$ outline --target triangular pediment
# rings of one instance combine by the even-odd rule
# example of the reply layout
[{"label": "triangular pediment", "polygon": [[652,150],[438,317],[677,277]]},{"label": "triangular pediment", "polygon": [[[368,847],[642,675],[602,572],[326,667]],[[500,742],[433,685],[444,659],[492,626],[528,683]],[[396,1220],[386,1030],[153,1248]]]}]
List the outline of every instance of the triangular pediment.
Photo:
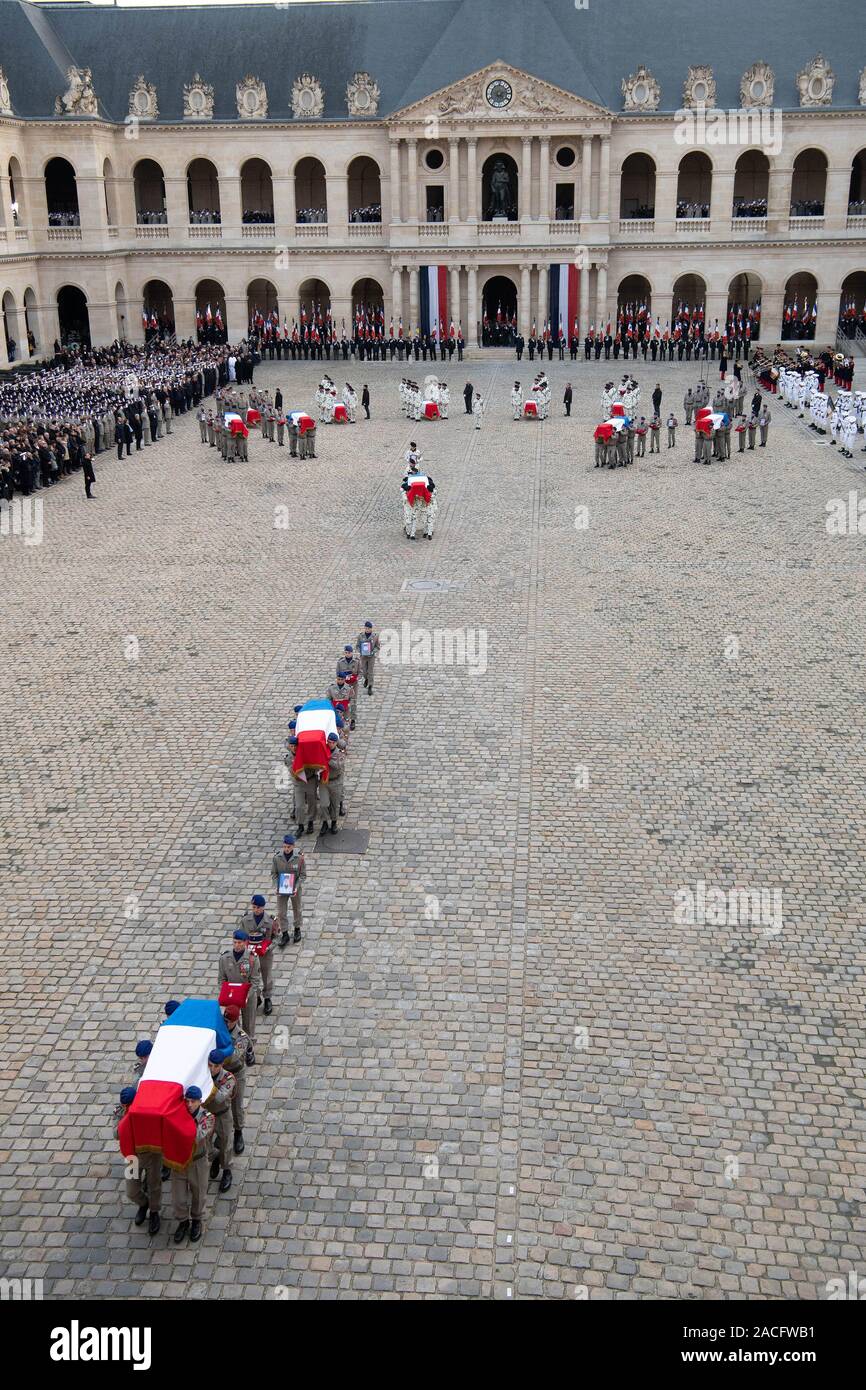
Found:
[{"label": "triangular pediment", "polygon": [[[546,118],[571,120],[609,116],[604,108],[560,87],[538,78],[505,62],[495,62],[390,114],[389,121],[403,123],[438,121],[443,123],[485,120],[508,122]],[[487,97],[492,85],[498,81],[506,84],[512,94],[506,105],[496,106]],[[491,95],[496,98],[496,90],[491,90]]]}]

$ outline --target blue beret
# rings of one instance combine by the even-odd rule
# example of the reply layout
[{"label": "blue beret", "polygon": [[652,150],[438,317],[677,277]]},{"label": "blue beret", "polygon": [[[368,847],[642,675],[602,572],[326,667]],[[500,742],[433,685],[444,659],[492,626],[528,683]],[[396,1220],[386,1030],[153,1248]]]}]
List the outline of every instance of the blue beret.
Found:
[{"label": "blue beret", "polygon": [[373,624],[370,620],[366,620],[364,626],[372,628]]},{"label": "blue beret", "polygon": [[153,1048],[153,1043],[149,1040],[141,1040],[136,1045],[135,1052],[137,1057],[141,1058],[149,1055]]},{"label": "blue beret", "polygon": [[344,647],[344,651],[348,652],[352,652],[353,648],[351,644],[346,644]]},{"label": "blue beret", "polygon": [[327,736],[327,742],[332,740],[337,741],[338,736],[337,736],[336,732],[330,732]]},{"label": "blue beret", "polygon": [[302,710],[303,706],[301,705],[297,705],[293,707],[294,711],[296,714]]},{"label": "blue beret", "polygon": [[285,835],[284,838],[283,843],[287,845],[293,845],[295,842],[295,837],[291,835]]},{"label": "blue beret", "polygon": [[256,894],[252,896],[251,902],[255,906],[264,907],[266,902],[265,896],[261,894]]},{"label": "blue beret", "polygon": [[173,1013],[180,1005],[179,1001],[175,1000],[168,1000],[164,1006],[164,1013],[166,1017],[170,1017]]},{"label": "blue beret", "polygon": [[184,1098],[189,1099],[202,1100],[202,1092],[200,1088],[194,1085],[187,1087]]},{"label": "blue beret", "polygon": [[293,719],[288,722],[288,727],[293,730],[296,726],[296,721],[297,720]]},{"label": "blue beret", "polygon": [[223,1058],[223,1054],[220,1050],[214,1049],[209,1054],[208,1061],[212,1064],[221,1064]]},{"label": "blue beret", "polygon": [[338,728],[344,727],[344,721],[341,714],[339,712],[335,712],[335,721]]},{"label": "blue beret", "polygon": [[295,746],[297,745],[298,741],[297,737],[293,736],[289,739],[290,745]]},{"label": "blue beret", "polygon": [[336,673],[338,679],[345,679],[345,673],[344,673],[338,669]]},{"label": "blue beret", "polygon": [[238,928],[233,935],[235,940],[248,940],[249,938],[248,933],[242,928]]},{"label": "blue beret", "polygon": [[120,1102],[125,1105],[130,1105],[134,1099],[136,1094],[136,1088],[133,1086],[125,1086],[120,1093]]}]

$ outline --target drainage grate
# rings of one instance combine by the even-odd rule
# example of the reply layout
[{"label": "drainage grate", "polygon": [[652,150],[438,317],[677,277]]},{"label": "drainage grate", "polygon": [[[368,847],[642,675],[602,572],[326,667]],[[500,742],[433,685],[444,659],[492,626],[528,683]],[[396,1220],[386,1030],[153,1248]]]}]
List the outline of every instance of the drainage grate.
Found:
[{"label": "drainage grate", "polygon": [[464,582],[438,579],[417,579],[405,580],[402,587],[402,592],[446,592],[453,589],[458,590],[465,588]]}]

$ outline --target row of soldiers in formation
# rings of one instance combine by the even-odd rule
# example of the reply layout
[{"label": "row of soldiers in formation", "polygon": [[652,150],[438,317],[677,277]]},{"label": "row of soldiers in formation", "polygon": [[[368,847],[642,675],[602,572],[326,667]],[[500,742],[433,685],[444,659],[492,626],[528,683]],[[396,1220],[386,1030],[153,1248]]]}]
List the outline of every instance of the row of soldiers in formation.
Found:
[{"label": "row of soldiers in formation", "polygon": [[[778,384],[779,393],[787,408],[796,410],[801,419],[808,413],[810,418],[809,428],[823,435],[829,431],[831,447],[838,446],[840,454],[852,459],[861,430],[866,436],[866,392],[838,389],[835,400],[823,391],[824,379],[814,368],[804,372],[784,367],[779,373]],[[866,452],[866,447],[862,447],[860,452]]]},{"label": "row of soldiers in formation", "polygon": [[[335,710],[338,732],[329,736],[329,776],[308,772],[304,781],[292,778],[297,835],[287,834],[271,859],[271,877],[277,912],[269,915],[266,895],[255,893],[242,914],[229,947],[218,956],[216,992],[226,984],[248,986],[243,1005],[228,1004],[222,1012],[234,1050],[225,1058],[220,1050],[211,1052],[207,1061],[213,1088],[206,1097],[197,1085],[186,1088],[184,1101],[197,1129],[191,1162],[182,1170],[166,1168],[161,1152],[143,1153],[128,1160],[124,1196],[135,1205],[135,1226],[148,1222],[148,1235],[155,1236],[161,1228],[162,1185],[170,1176],[173,1214],[177,1224],[173,1238],[175,1245],[201,1240],[209,1183],[219,1180],[218,1191],[225,1194],[232,1186],[232,1157],[244,1153],[244,1104],[247,1070],[257,1064],[254,1049],[258,1009],[268,1016],[273,1012],[274,950],[302,941],[302,891],[307,874],[305,857],[296,842],[304,833],[313,834],[317,808],[322,812],[322,828],[337,834],[337,817],[345,813],[343,783],[350,731],[357,725],[357,681],[372,695],[379,636],[369,620],[356,640],[357,651],[348,643],[337,665],[336,678],[326,692]],[[115,1131],[132,1104],[154,1043],[142,1038],[135,1047],[134,1084],[123,1087],[114,1113]],[[285,759],[289,768],[294,761],[297,742],[292,719]],[[179,1007],[179,1001],[169,1000],[164,1007],[165,1019]],[[291,936],[288,921],[289,907],[293,916]]]},{"label": "row of soldiers in formation", "polygon": [[[732,353],[747,354],[750,340],[741,335],[724,338],[684,333],[677,338],[671,335],[666,338],[647,333],[641,334],[633,332],[615,335],[590,333],[583,338],[582,344],[585,361],[600,360],[603,354],[605,360],[633,357],[636,361],[639,349],[644,360],[661,361],[715,359]],[[564,360],[567,349],[571,361],[578,361],[581,345],[581,339],[574,333],[570,338],[550,336],[532,335],[526,340],[519,334],[513,339],[517,360],[521,361],[525,349],[531,362],[534,358],[553,360],[554,350],[560,361]]]},{"label": "row of soldiers in formation", "polygon": [[399,397],[401,413],[407,418],[416,421],[421,420],[425,403],[429,401],[436,404],[439,418],[448,420],[450,405],[450,394],[447,383],[429,375],[425,380],[423,387],[408,377],[402,377],[399,386]]},{"label": "row of soldiers in formation", "polygon": [[410,337],[378,337],[365,339],[361,334],[353,338],[329,336],[323,331],[314,339],[282,339],[275,337],[256,339],[262,358],[266,352],[271,360],[312,360],[347,361],[354,357],[359,361],[379,361],[396,360],[400,362],[413,360],[451,361],[456,353],[458,362],[463,360],[465,340],[461,332],[454,336],[417,333]]}]

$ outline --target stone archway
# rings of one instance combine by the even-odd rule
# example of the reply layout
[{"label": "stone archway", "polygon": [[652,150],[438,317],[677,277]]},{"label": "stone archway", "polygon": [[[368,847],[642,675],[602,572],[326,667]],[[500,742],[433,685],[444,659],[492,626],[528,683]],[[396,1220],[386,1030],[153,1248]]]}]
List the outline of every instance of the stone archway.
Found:
[{"label": "stone archway", "polygon": [[[482,346],[511,346],[517,333],[518,290],[515,282],[509,275],[493,274],[482,287]],[[539,332],[543,331],[540,324]]]},{"label": "stone archway", "polygon": [[88,305],[85,293],[78,286],[66,285],[57,290],[57,302],[60,338],[62,346],[89,346],[91,342]]}]

